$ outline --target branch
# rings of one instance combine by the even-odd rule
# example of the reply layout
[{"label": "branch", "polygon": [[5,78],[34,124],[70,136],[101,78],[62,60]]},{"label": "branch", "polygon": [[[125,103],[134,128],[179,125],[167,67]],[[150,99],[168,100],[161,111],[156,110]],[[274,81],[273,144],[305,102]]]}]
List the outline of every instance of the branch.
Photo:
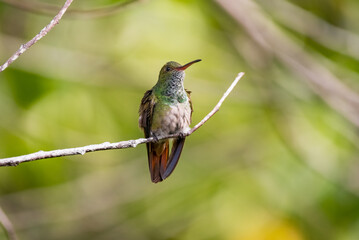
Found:
[{"label": "branch", "polygon": [[0,208],[0,224],[3,228],[6,233],[7,236],[9,240],[16,240],[18,239],[15,233],[14,227],[13,226],[11,222],[8,218],[4,211],[3,211],[1,207]]},{"label": "branch", "polygon": [[241,78],[243,77],[244,73],[245,72],[240,72],[236,78],[224,94],[217,104],[210,113],[209,113],[194,127],[185,134],[185,136],[187,136],[191,134],[197,130],[199,128],[215,114],[219,109],[222,104],[229,94],[233,89]]},{"label": "branch", "polygon": [[159,137],[156,139],[152,137],[148,138],[141,138],[134,140],[130,140],[113,143],[105,142],[101,144],[88,145],[88,146],[72,148],[55,150],[49,151],[41,151],[34,153],[15,157],[7,158],[0,159],[0,166],[16,166],[21,163],[33,161],[42,159],[59,157],[75,155],[83,155],[88,152],[93,152],[97,151],[115,149],[134,148],[140,144],[152,142],[159,140],[178,137],[181,136],[189,136],[199,128],[215,114],[219,109],[223,102],[236,85],[243,76],[245,74],[241,71],[219,101],[210,113],[206,116],[194,127],[185,133],[175,134]]},{"label": "branch", "polygon": [[4,70],[22,54],[38,41],[46,35],[60,20],[70,5],[73,1],[74,0],[66,0],[65,4],[64,5],[58,13],[51,21],[48,25],[43,28],[35,37],[25,44],[22,44],[18,50],[2,65],[0,67],[0,73]]}]

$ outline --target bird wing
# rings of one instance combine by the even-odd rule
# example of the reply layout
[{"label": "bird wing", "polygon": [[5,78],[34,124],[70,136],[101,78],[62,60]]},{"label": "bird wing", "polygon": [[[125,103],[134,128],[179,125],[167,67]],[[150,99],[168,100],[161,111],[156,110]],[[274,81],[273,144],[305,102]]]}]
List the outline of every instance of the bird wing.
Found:
[{"label": "bird wing", "polygon": [[188,97],[191,110],[190,119],[190,123],[192,120],[193,107],[192,103],[190,95],[191,95],[191,91],[186,89],[185,90],[187,94],[187,98]]},{"label": "bird wing", "polygon": [[139,127],[144,131],[145,135],[146,138],[150,137],[150,129],[155,103],[154,95],[152,93],[152,89],[147,91],[146,91],[141,101],[139,112]]},{"label": "bird wing", "polygon": [[173,143],[171,153],[169,157],[168,163],[164,172],[165,173],[161,173],[161,176],[163,180],[165,179],[172,173],[176,166],[180,157],[185,141],[185,138],[184,138],[178,137],[180,138],[173,139]]},{"label": "bird wing", "polygon": [[[164,140],[166,141],[146,143],[146,147],[147,151],[149,168],[150,173],[152,182],[156,183],[162,181],[163,179],[161,176],[164,171],[166,167],[169,153],[169,140]],[[143,129],[146,138],[151,137],[151,129],[153,114],[154,110],[156,106],[155,96],[152,94],[152,90],[148,90],[144,95],[142,99],[139,111],[139,125],[141,129]]]}]

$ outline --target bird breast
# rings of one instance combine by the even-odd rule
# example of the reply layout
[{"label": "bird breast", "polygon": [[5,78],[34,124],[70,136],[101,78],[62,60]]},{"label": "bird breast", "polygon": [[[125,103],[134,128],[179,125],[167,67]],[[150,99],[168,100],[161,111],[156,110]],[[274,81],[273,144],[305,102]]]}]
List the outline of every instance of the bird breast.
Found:
[{"label": "bird breast", "polygon": [[166,105],[164,104],[160,106],[156,106],[154,110],[152,129],[151,128],[152,132],[157,136],[162,136],[170,134],[175,134],[187,130],[189,127],[191,119],[191,110],[190,105],[188,101],[182,103],[178,103],[174,105]]}]

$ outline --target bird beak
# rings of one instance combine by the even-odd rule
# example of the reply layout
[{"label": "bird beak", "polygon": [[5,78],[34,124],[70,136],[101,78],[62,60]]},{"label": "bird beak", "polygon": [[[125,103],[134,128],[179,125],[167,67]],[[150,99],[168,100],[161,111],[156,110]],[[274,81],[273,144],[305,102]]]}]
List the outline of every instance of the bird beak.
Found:
[{"label": "bird beak", "polygon": [[201,61],[201,59],[197,59],[197,60],[192,61],[186,64],[176,68],[176,70],[185,70],[186,69],[193,64]]}]

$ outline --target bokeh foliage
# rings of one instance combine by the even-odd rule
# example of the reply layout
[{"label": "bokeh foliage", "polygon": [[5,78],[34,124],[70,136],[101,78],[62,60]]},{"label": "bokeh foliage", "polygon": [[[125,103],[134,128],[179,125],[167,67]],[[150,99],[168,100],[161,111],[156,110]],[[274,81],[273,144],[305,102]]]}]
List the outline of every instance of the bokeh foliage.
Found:
[{"label": "bokeh foliage", "polygon": [[[0,75],[0,157],[10,157],[38,151],[80,146],[108,141],[112,142],[143,137],[137,125],[139,103],[145,91],[155,84],[159,70],[164,63],[173,60],[183,63],[199,58],[204,60],[188,69],[185,86],[193,92],[192,97],[194,108],[193,122],[196,123],[209,112],[238,73],[242,71],[247,73],[216,115],[199,130],[188,138],[179,164],[170,179],[155,185],[150,182],[144,144],[134,149],[98,152],[77,156],[39,161],[0,169],[0,205],[12,221],[21,239],[215,239],[273,240],[330,239],[355,240],[359,235],[359,145],[358,128],[331,107],[282,62],[267,53],[214,1],[149,0],[136,2],[111,15],[96,18],[86,11],[78,14],[68,12],[59,24],[42,40],[23,55]],[[257,0],[256,4],[293,40],[310,55],[322,55],[326,60],[321,63],[359,93],[358,60],[342,51],[330,49],[314,38],[289,27],[285,19],[265,1]],[[42,14],[22,10],[0,1],[0,54],[2,63],[23,43],[30,39],[49,22],[54,14]],[[292,4],[329,24],[355,33],[359,31],[358,17],[359,3],[355,0],[318,0],[292,1]],[[118,3],[118,1],[75,1],[70,9],[92,9]],[[292,14],[290,20],[306,23],[307,19]],[[45,1],[60,5],[59,1]]]}]

